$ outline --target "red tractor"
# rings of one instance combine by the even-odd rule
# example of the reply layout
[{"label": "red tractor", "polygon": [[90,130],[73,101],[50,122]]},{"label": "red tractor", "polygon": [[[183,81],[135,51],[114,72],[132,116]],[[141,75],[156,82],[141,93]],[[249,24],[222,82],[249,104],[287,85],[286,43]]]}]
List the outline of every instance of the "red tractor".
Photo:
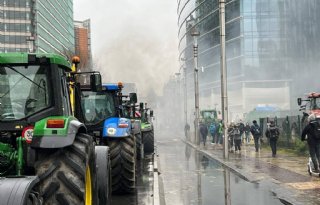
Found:
[{"label": "red tractor", "polygon": [[[307,99],[301,100],[303,99],[299,98],[297,100],[300,107],[300,111],[303,111],[303,116],[301,120],[302,127],[304,127],[306,125],[308,116],[311,114],[314,114],[315,116],[320,118],[320,93],[313,92],[309,94],[308,93]],[[303,101],[307,102],[303,105],[302,106],[302,101]]]}]

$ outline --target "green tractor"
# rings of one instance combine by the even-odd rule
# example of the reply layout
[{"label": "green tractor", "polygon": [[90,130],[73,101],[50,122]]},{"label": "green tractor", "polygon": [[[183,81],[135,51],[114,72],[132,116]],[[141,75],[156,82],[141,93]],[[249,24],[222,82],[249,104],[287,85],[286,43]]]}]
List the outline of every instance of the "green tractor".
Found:
[{"label": "green tractor", "polygon": [[154,130],[152,121],[153,115],[153,110],[150,110],[150,108],[147,108],[147,103],[140,103],[140,112],[141,124],[142,140],[143,138],[144,152],[146,154],[150,154],[154,153]]},{"label": "green tractor", "polygon": [[[0,58],[0,174],[0,198],[3,204],[16,205],[57,204],[83,204],[88,205],[99,204],[97,183],[96,176],[96,167],[103,165],[96,163],[96,156],[93,137],[86,134],[86,127],[73,116],[69,94],[70,76],[71,66],[69,62],[61,56],[54,54],[1,53]],[[92,85],[99,85],[98,81]]]},{"label": "green tractor", "polygon": [[200,113],[201,117],[205,124],[209,127],[211,123],[216,122],[217,122],[218,116],[218,114],[216,110],[214,109],[204,109],[206,110],[201,110]]}]

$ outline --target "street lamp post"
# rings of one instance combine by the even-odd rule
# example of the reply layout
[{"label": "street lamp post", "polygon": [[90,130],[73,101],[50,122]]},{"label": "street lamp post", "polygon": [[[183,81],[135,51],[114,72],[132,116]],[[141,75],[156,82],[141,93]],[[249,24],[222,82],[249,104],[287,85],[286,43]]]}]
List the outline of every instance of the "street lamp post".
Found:
[{"label": "street lamp post", "polygon": [[224,155],[223,155],[226,159],[229,157],[228,148],[227,132],[228,118],[228,106],[227,85],[227,71],[226,64],[225,37],[225,0],[219,0],[219,4],[220,24],[220,35],[221,49],[220,47],[221,53],[220,59],[221,77],[221,98],[222,112],[222,116],[224,128]]},{"label": "street lamp post", "polygon": [[195,135],[196,144],[199,145],[200,145],[199,131],[199,92],[198,73],[198,49],[197,38],[200,34],[195,28],[191,34],[192,37],[193,35],[194,41],[193,49],[194,59],[194,71],[195,95]]},{"label": "street lamp post", "polygon": [[188,119],[187,115],[188,117],[187,110],[187,73],[186,62],[185,64],[186,59],[184,58],[179,59],[182,61],[184,61],[183,67],[184,79],[183,83],[184,89],[184,111],[185,127],[188,123]]},{"label": "street lamp post", "polygon": [[184,108],[185,120],[185,124],[186,126],[188,122],[187,117],[187,69],[185,65],[184,70]]},{"label": "street lamp post", "polygon": [[[224,128],[224,158],[227,159],[229,158],[228,147],[227,127],[228,123],[228,105],[227,84],[227,75],[226,60],[225,39],[225,0],[219,0],[219,4],[220,26],[220,33],[221,55],[220,63],[221,71],[221,96],[222,112],[222,116]],[[225,205],[230,205],[231,203],[230,181],[230,175],[229,170],[226,170],[224,175],[225,175],[224,179],[225,195]]]},{"label": "street lamp post", "polygon": [[176,88],[177,86],[177,94],[176,92],[177,99],[177,103],[175,103],[179,106],[178,107],[177,109],[179,110],[179,118],[178,122],[182,124],[184,124],[181,122],[183,122],[182,118],[183,118],[181,114],[181,109],[178,109],[181,108],[182,106],[183,105],[179,103],[181,103],[182,94],[181,96],[181,73],[179,72],[180,73],[175,73],[177,85]]}]

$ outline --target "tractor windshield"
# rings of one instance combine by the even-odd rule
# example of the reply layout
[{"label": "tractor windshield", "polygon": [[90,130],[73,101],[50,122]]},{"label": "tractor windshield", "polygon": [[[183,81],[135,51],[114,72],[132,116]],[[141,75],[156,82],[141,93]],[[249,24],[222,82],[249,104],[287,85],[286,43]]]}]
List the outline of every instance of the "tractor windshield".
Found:
[{"label": "tractor windshield", "polygon": [[30,66],[0,66],[0,87],[1,85],[0,94],[0,121],[13,120],[18,120],[24,118],[50,106],[51,102],[50,101],[49,90],[50,82],[48,73],[48,68],[45,66],[35,65]]},{"label": "tractor windshield", "polygon": [[310,101],[310,108],[311,110],[320,109],[320,98],[311,98]]},{"label": "tractor windshield", "polygon": [[216,118],[216,115],[214,111],[203,111],[203,118],[207,118],[214,119]]},{"label": "tractor windshield", "polygon": [[110,117],[115,116],[116,112],[115,108],[115,104],[113,95],[110,93],[105,92],[101,92],[83,91],[82,96],[82,111],[83,109],[84,118],[87,124],[88,123],[95,124]]}]

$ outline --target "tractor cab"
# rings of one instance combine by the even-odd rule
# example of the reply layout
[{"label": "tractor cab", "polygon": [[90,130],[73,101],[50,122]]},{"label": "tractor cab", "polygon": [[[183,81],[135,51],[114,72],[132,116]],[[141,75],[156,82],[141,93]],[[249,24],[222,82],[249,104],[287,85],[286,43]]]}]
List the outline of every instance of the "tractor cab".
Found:
[{"label": "tractor cab", "polygon": [[[1,54],[0,61],[0,80],[1,84],[0,99],[0,131],[3,127],[1,125],[5,125],[4,129],[8,131],[8,126],[13,128],[14,131],[16,127],[23,127],[27,124],[31,124],[41,119],[52,115],[53,112],[59,115],[68,115],[71,113],[69,104],[66,98],[68,97],[67,93],[66,78],[65,70],[66,71],[70,70],[70,64],[60,56],[47,54],[39,55],[19,53],[11,53],[9,54]],[[60,78],[60,81],[54,80]],[[63,94],[60,90],[64,90]],[[62,102],[60,98],[64,99]],[[23,126],[17,126],[21,124]]]},{"label": "tractor cab", "polygon": [[201,110],[200,113],[201,117],[204,121],[207,126],[209,126],[211,123],[216,121],[218,117],[217,111],[214,109],[209,109],[205,110]]},{"label": "tractor cab", "polygon": [[102,84],[101,90],[94,91],[90,86],[86,85],[81,85],[81,91],[77,94],[79,99],[75,102],[82,105],[76,107],[77,111],[76,114],[77,118],[84,122],[87,128],[89,133],[91,133],[99,139],[102,139],[102,137],[125,137],[130,135],[131,129],[131,122],[126,117],[126,111],[123,107],[122,102],[122,96],[121,91],[122,87],[122,83],[114,84]]},{"label": "tractor cab", "polygon": [[[313,92],[309,94],[308,93],[307,99],[302,100],[301,98],[298,98],[298,105],[300,106],[300,110],[303,111],[304,111],[304,115],[316,114],[314,115],[319,116],[320,116],[320,93]],[[302,105],[303,100],[306,103]]]}]

